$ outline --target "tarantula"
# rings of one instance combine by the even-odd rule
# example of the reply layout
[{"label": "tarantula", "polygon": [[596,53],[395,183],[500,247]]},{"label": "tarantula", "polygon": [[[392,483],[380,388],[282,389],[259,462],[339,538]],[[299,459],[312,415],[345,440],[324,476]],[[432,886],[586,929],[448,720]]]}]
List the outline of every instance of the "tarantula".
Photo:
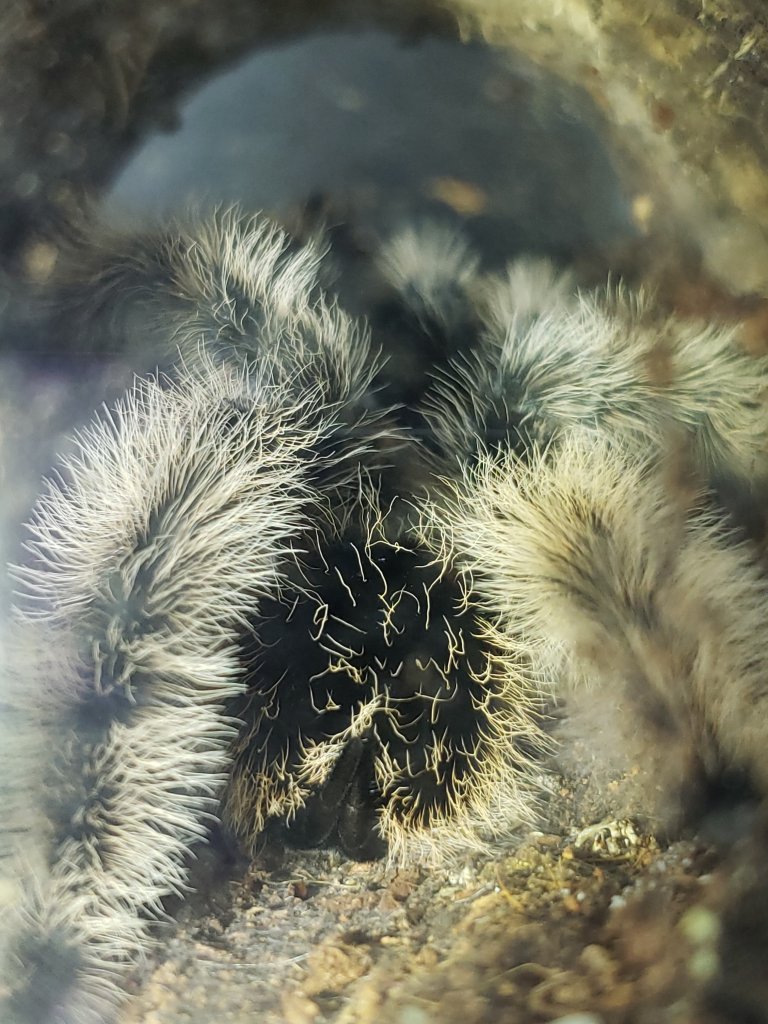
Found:
[{"label": "tarantula", "polygon": [[[551,702],[589,690],[589,702],[612,709],[630,757],[638,735],[655,738],[663,754],[668,814],[676,813],[678,786],[696,772],[738,766],[768,787],[768,665],[759,640],[768,600],[759,553],[739,510],[757,505],[768,471],[765,394],[768,360],[740,350],[736,330],[661,317],[644,298],[617,290],[585,294],[545,262],[517,260],[501,276],[481,273],[478,259],[454,231],[433,225],[403,230],[382,248],[377,262],[391,292],[371,313],[370,326],[352,320],[322,288],[323,243],[293,241],[267,219],[232,212],[131,237],[98,233],[72,257],[68,285],[91,319],[116,331],[146,331],[162,354],[178,351],[174,370],[139,379],[122,402],[86,427],[35,508],[6,664],[6,698],[14,724],[8,769],[23,766],[4,844],[35,852],[36,871],[19,874],[18,912],[6,916],[6,1022],[92,1024],[113,1015],[127,973],[151,943],[150,920],[165,896],[185,886],[187,852],[219,814],[251,845],[273,820],[300,846],[334,842],[353,857],[442,858],[489,847],[535,817],[551,740],[542,718]],[[390,336],[405,367],[387,365],[375,343]]]}]

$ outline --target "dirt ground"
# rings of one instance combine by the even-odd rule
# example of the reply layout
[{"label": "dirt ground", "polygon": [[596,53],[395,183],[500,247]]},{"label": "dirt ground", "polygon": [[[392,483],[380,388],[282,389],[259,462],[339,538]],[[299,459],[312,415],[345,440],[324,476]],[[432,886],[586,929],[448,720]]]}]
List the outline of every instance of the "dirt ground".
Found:
[{"label": "dirt ground", "polygon": [[[760,852],[765,827],[751,811],[705,827],[702,834],[664,846],[623,822],[570,835],[532,831],[506,852],[441,869],[350,862],[334,851],[295,851],[271,841],[250,864],[217,841],[202,853],[193,876],[198,893],[181,905],[175,918],[161,927],[158,952],[135,984],[136,994],[121,1024],[236,1024],[257,1020],[266,1024],[539,1024],[718,1024],[768,1021],[768,982],[763,965],[768,935],[768,878]],[[559,814],[578,801],[577,786],[565,782],[555,801]]]}]

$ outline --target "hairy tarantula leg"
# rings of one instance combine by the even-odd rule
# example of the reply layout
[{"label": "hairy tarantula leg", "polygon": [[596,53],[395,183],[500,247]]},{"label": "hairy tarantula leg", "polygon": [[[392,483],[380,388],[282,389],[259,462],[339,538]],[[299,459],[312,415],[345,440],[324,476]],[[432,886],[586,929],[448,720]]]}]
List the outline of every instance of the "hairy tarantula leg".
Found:
[{"label": "hairy tarantula leg", "polygon": [[141,381],[121,404],[81,433],[78,452],[65,463],[38,504],[31,527],[30,564],[17,570],[22,590],[17,628],[28,640],[29,662],[14,664],[7,702],[37,722],[45,738],[46,782],[39,795],[49,825],[40,873],[29,879],[20,868],[23,893],[17,913],[3,915],[7,996],[0,1016],[8,1024],[105,1024],[120,1001],[123,979],[151,943],[148,916],[162,912],[162,897],[185,888],[187,848],[205,835],[226,780],[238,723],[227,716],[227,703],[243,689],[237,638],[262,597],[277,590],[290,542],[306,528],[317,493],[308,481],[315,469],[318,433],[303,413],[319,396],[306,395],[302,409],[275,402],[269,385],[242,372],[210,364],[173,382]]},{"label": "hairy tarantula leg", "polygon": [[290,370],[330,349],[336,361],[333,371],[340,384],[357,380],[368,355],[366,344],[358,344],[358,326],[324,296],[319,280],[326,249],[321,240],[298,243],[269,218],[232,207],[196,217],[178,218],[144,230],[121,231],[100,222],[72,229],[72,240],[64,245],[53,286],[58,309],[71,312],[90,335],[103,323],[111,343],[120,342],[140,351],[151,339],[151,352],[173,357],[179,349],[188,361],[204,350],[207,358],[267,362]]},{"label": "hairy tarantula leg", "polygon": [[127,228],[101,221],[94,210],[87,210],[63,232],[55,273],[50,284],[57,315],[71,321],[82,346],[82,335],[134,351],[166,352],[176,327],[184,334],[196,328],[198,337],[216,353],[242,342],[253,356],[252,346],[258,342],[259,330],[253,326],[275,313],[283,317],[287,311],[313,304],[320,296],[318,278],[324,254],[322,241],[294,242],[270,219],[232,207],[201,215],[192,214],[137,228],[133,223]]},{"label": "hairy tarantula leg", "polygon": [[[477,279],[479,260],[459,230],[447,224],[426,221],[417,226],[410,225],[393,235],[379,250],[377,262],[381,273],[395,293],[391,298],[392,311],[402,323],[415,327],[438,343],[448,340],[452,349],[464,341],[463,330],[466,323],[475,321],[471,293]],[[438,348],[436,355],[447,354]]]},{"label": "hairy tarantula leg", "polygon": [[545,324],[567,314],[577,300],[572,275],[558,272],[549,261],[528,259],[511,264],[504,280],[486,276],[476,281],[473,291],[478,321],[475,344],[454,354],[449,365],[438,369],[424,397],[423,412],[434,440],[433,445],[439,456],[438,469],[453,476],[458,466],[473,462],[480,453],[489,450],[511,450],[523,455],[536,440],[548,439],[551,429],[544,414],[535,413],[529,394],[539,383],[546,385],[560,373],[557,357],[545,350],[536,353],[537,367],[526,362],[527,354],[518,352],[518,339],[525,339]]},{"label": "hairy tarantula leg", "polygon": [[[530,460],[484,458],[457,488],[453,502],[431,509],[432,528],[450,533],[462,563],[472,571],[477,594],[497,620],[511,650],[530,660],[539,676],[576,691],[585,683],[598,720],[602,706],[621,704],[629,733],[644,729],[659,762],[675,761],[691,750],[704,767],[744,766],[764,792],[768,789],[768,661],[761,638],[768,604],[768,586],[749,545],[737,543],[710,512],[689,509],[688,495],[673,492],[656,462],[590,431],[573,434],[549,452],[536,451]],[[669,765],[670,785],[690,771],[687,764]]]},{"label": "hairy tarantula leg", "polygon": [[424,422],[414,407],[421,399],[435,368],[445,364],[453,354],[473,347],[480,324],[473,305],[473,293],[477,284],[479,259],[457,228],[438,222],[426,221],[419,225],[404,227],[383,244],[377,255],[377,268],[386,285],[385,293],[369,313],[373,334],[389,358],[379,375],[385,395],[404,405],[403,415],[410,418],[408,425],[418,429]]},{"label": "hairy tarantula leg", "polygon": [[735,516],[744,518],[744,507],[768,494],[768,420],[765,394],[768,381],[768,356],[751,354],[740,343],[738,326],[687,320],[656,312],[645,294],[629,294],[621,287],[594,293],[576,291],[569,275],[560,275],[542,261],[520,260],[510,265],[505,276],[484,279],[479,288],[477,305],[484,323],[478,348],[469,357],[459,356],[428,398],[427,415],[444,450],[470,462],[486,448],[512,448],[522,455],[532,442],[543,446],[574,428],[602,431],[646,449],[650,446],[678,452],[682,463],[716,489]]},{"label": "hairy tarantula leg", "polygon": [[[150,340],[152,362],[181,358],[186,367],[199,367],[208,361],[232,363],[257,373],[272,388],[271,404],[304,405],[301,416],[321,431],[318,465],[340,464],[344,453],[354,463],[365,450],[369,469],[392,463],[392,450],[401,443],[371,385],[378,369],[367,326],[353,319],[323,292],[319,280],[325,249],[320,242],[297,243],[269,219],[233,208],[198,219],[178,220],[147,232],[119,233],[100,226],[83,233],[58,277],[59,305],[74,307],[90,334],[101,324],[134,351],[145,350]],[[318,400],[304,403],[304,395],[312,393]],[[339,481],[317,481],[335,487]]]}]

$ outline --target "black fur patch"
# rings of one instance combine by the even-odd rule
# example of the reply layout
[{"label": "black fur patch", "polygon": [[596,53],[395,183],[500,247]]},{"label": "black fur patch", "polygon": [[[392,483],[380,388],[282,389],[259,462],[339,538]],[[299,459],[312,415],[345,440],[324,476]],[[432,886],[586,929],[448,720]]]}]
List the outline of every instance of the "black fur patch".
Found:
[{"label": "black fur patch", "polygon": [[[463,591],[449,571],[430,563],[429,554],[415,548],[375,541],[370,547],[340,540],[305,562],[293,593],[264,603],[241,647],[248,692],[231,703],[230,712],[245,722],[236,757],[236,773],[268,775],[275,792],[287,791],[288,781],[300,770],[303,747],[309,742],[324,742],[348,729],[360,708],[379,694],[380,704],[365,735],[343,750],[325,785],[311,799],[295,833],[306,832],[304,842],[322,842],[335,836],[351,856],[367,855],[375,832],[376,808],[390,799],[408,815],[415,809],[425,822],[448,811],[462,781],[472,770],[472,751],[483,743],[483,718],[476,708],[487,693],[475,677],[482,677],[488,660],[472,611],[463,607]],[[376,781],[376,763],[384,750],[395,767],[396,779],[382,791]],[[428,759],[440,746],[440,772],[430,769]],[[273,769],[279,762],[287,765],[282,779]]]}]

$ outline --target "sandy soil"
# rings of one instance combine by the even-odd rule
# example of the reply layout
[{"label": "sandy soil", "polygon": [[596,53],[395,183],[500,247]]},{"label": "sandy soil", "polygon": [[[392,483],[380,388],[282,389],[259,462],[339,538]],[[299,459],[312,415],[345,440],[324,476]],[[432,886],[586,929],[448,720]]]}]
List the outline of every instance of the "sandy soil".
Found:
[{"label": "sandy soil", "polygon": [[[615,844],[604,829],[564,835],[533,831],[504,853],[445,868],[412,867],[399,870],[381,863],[352,863],[333,851],[294,851],[271,841],[249,865],[217,841],[203,853],[194,872],[198,894],[182,905],[176,918],[161,928],[157,956],[136,983],[136,996],[121,1024],[236,1024],[257,1019],[264,1024],[467,1024],[562,1022],[572,1024],[712,1024],[765,1021],[768,990],[760,951],[765,949],[768,879],[760,855],[762,825],[746,811],[707,828],[712,835],[678,841],[665,848],[623,823],[614,824]],[[576,790],[566,782],[557,797],[558,811],[578,801]],[[719,842],[728,835],[732,841],[727,854]]]}]

